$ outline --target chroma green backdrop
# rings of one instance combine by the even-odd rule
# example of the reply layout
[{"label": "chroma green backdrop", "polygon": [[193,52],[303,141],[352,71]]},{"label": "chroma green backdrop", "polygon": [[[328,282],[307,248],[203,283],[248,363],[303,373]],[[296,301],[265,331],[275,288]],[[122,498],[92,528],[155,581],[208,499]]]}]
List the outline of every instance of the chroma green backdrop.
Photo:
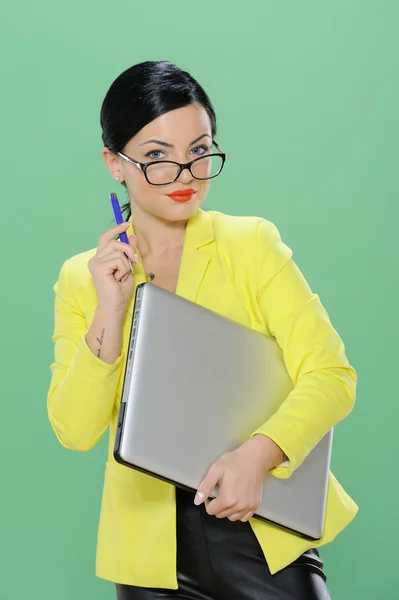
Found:
[{"label": "chroma green backdrop", "polygon": [[276,223],[315,292],[319,294],[347,348],[348,355],[359,374],[357,409],[336,431],[332,471],[361,507],[356,521],[323,554],[334,600],[393,600],[398,597],[397,545],[399,540],[397,463],[398,399],[396,380],[398,369],[398,207],[399,5],[396,0],[294,0],[200,1],[140,2],[123,0],[115,1],[24,2],[4,3],[0,9],[2,66],[0,95],[2,191],[1,247],[1,393],[0,600],[105,600],[114,598],[113,586],[94,576],[94,557],[106,447],[105,439],[88,455],[65,450],[56,441],[47,420],[45,405],[52,358],[53,290],[63,260],[96,245],[99,234],[111,225],[108,193],[116,188],[102,162],[99,111],[103,96],[116,76],[135,62],[168,59],[191,72],[207,89],[218,113],[218,141],[228,156],[224,174],[212,184],[206,207],[234,214],[260,215]]}]

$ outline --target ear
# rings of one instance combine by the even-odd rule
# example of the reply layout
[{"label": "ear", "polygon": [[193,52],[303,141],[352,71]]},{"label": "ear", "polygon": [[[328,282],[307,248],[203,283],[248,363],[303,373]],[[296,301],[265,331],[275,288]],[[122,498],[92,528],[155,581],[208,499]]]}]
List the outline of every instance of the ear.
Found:
[{"label": "ear", "polygon": [[120,177],[120,181],[124,181],[124,175],[122,170],[123,168],[120,160],[118,156],[114,152],[110,151],[108,147],[103,147],[102,152],[102,157],[111,175],[114,178],[118,176]]}]

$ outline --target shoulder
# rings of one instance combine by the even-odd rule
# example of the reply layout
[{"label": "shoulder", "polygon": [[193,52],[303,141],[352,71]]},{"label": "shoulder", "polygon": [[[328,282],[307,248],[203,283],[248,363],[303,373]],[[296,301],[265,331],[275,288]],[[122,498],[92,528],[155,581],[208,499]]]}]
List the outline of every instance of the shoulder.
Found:
[{"label": "shoulder", "polygon": [[85,290],[88,286],[92,287],[92,277],[88,267],[88,262],[96,254],[96,248],[89,250],[72,256],[64,261],[61,267],[58,280],[54,287],[59,291],[63,290],[64,292],[68,291],[71,295],[75,296],[81,289]]},{"label": "shoulder", "polygon": [[69,269],[75,276],[84,276],[89,273],[88,268],[88,263],[91,258],[96,254],[97,249],[93,248],[84,252],[74,255],[66,261],[68,263]]},{"label": "shoulder", "polygon": [[264,256],[271,253],[281,253],[287,256],[291,257],[292,252],[282,241],[280,233],[277,227],[273,222],[258,216],[234,216],[215,211],[208,211],[212,221],[214,235],[216,243],[224,244],[235,247],[240,243],[242,252],[246,252],[250,251],[260,256]]},{"label": "shoulder", "polygon": [[209,216],[211,217],[214,234],[216,239],[220,237],[228,239],[230,237],[250,238],[255,236],[258,228],[263,220],[261,217],[251,216],[235,216],[215,211],[207,211]]}]

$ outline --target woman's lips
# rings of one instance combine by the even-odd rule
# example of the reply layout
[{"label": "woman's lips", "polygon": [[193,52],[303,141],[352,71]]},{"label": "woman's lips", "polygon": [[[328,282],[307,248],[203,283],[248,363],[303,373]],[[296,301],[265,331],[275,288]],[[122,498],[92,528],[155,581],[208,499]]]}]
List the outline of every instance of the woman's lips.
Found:
[{"label": "woman's lips", "polygon": [[176,202],[182,203],[190,201],[193,197],[196,192],[196,191],[192,189],[188,189],[188,190],[181,191],[177,191],[167,195],[169,197]]}]

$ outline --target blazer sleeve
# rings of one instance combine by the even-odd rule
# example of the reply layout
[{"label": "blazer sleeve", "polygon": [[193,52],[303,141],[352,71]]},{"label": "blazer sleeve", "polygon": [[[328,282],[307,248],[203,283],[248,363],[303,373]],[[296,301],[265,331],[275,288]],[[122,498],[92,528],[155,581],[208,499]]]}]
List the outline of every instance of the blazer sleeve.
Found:
[{"label": "blazer sleeve", "polygon": [[55,311],[54,332],[52,338],[54,345],[54,361],[50,367],[52,376],[47,398],[47,405],[49,420],[60,443],[67,448],[82,451],[88,451],[99,441],[109,424],[113,408],[123,360],[122,354],[113,364],[107,364],[95,356],[88,347],[85,339],[87,328],[85,316],[71,292],[69,280],[70,261],[66,261],[62,266],[58,280],[54,286],[55,296]]},{"label": "blazer sleeve", "polygon": [[278,444],[289,459],[289,463],[284,463],[271,471],[276,477],[287,478],[301,464],[309,453],[331,428],[348,415],[354,404],[357,375],[346,356],[343,342],[333,327],[318,295],[313,293],[297,265],[293,262],[291,250],[282,242],[277,228],[269,221],[261,221],[257,231],[259,290],[257,301],[269,331],[282,349],[285,363],[294,387],[275,414],[251,435],[260,433],[268,436]]}]

